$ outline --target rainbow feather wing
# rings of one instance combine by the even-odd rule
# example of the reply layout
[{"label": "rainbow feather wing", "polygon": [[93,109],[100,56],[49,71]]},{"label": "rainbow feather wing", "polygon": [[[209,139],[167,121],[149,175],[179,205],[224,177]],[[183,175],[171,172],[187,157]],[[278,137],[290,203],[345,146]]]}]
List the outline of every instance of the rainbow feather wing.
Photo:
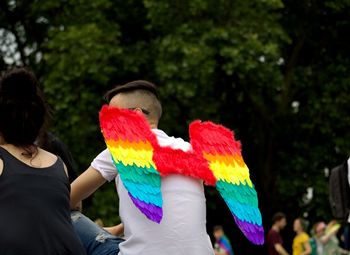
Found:
[{"label": "rainbow feather wing", "polygon": [[100,125],[107,146],[112,156],[113,161],[118,171],[123,184],[128,191],[130,198],[139,210],[149,219],[158,223],[161,221],[163,213],[162,208],[161,183],[160,175],[156,168],[152,158],[153,156],[153,144],[157,143],[155,135],[151,131],[150,127],[142,115],[132,111],[115,108],[104,105],[100,112]]},{"label": "rainbow feather wing", "polygon": [[261,216],[258,206],[257,194],[249,177],[249,171],[241,156],[240,145],[234,138],[233,132],[220,125],[216,125],[210,122],[203,122],[195,121],[190,126],[190,130],[191,144],[194,150],[202,153],[203,157],[207,159],[209,166],[217,180],[216,187],[228,206],[238,226],[249,240],[255,244],[264,244],[264,233]]}]

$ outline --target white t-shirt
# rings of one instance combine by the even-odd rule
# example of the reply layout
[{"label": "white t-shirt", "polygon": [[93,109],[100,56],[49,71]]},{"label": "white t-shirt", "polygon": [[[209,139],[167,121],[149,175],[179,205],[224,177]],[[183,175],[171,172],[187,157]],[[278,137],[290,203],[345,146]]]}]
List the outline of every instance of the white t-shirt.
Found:
[{"label": "white t-shirt", "polygon": [[[171,175],[161,178],[161,189],[163,200],[163,217],[160,224],[153,222],[146,218],[132,202],[120,178],[112,161],[110,152],[106,149],[97,156],[90,165],[102,174],[101,175],[108,181],[115,180],[119,197],[119,211],[120,217],[124,225],[124,232],[126,241],[120,244],[120,255],[213,255],[214,253],[209,236],[206,231],[206,204],[203,185],[202,181],[193,178],[180,175]],[[175,149],[189,150],[192,146],[180,138],[169,137],[166,133],[158,129],[151,130],[156,134],[158,142],[162,147],[169,146]]]}]

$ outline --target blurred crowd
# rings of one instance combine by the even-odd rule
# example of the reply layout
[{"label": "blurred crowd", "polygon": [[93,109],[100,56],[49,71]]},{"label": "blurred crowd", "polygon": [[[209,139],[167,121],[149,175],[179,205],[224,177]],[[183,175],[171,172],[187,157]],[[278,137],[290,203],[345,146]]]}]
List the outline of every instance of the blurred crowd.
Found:
[{"label": "blurred crowd", "polygon": [[341,224],[335,220],[331,220],[330,222],[319,221],[313,224],[311,228],[308,228],[309,224],[304,218],[296,218],[293,223],[293,229],[295,233],[291,249],[285,247],[281,233],[287,224],[286,216],[284,213],[278,212],[273,216],[271,229],[268,231],[266,240],[268,248],[268,255],[289,255],[288,250],[291,250],[293,255],[333,255],[350,254],[349,247],[349,237],[348,224]]}]

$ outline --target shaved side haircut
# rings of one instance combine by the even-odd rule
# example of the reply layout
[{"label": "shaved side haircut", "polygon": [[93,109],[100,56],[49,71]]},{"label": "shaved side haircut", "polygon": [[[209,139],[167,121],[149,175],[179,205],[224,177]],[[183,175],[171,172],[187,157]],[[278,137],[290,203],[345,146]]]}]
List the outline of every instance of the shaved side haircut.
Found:
[{"label": "shaved side haircut", "polygon": [[145,117],[151,120],[156,120],[157,124],[162,114],[162,108],[161,103],[159,99],[156,87],[154,84],[147,81],[141,80],[137,80],[121,85],[117,86],[111,90],[107,92],[105,97],[109,104],[113,97],[119,94],[123,94],[123,108],[133,109],[140,108],[145,115]]}]

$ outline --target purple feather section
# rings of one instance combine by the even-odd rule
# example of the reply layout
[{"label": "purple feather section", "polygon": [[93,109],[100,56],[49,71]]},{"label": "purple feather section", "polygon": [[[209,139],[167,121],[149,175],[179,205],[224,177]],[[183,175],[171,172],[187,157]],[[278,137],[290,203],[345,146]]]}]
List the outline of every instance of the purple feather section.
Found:
[{"label": "purple feather section", "polygon": [[257,225],[247,222],[239,220],[238,218],[234,216],[234,218],[237,224],[247,238],[253,243],[258,245],[262,245],[264,242],[264,230],[262,226]]},{"label": "purple feather section", "polygon": [[152,204],[147,203],[136,198],[134,198],[129,192],[129,195],[133,202],[147,218],[155,222],[160,223],[160,222],[162,219],[163,213],[162,208]]}]

